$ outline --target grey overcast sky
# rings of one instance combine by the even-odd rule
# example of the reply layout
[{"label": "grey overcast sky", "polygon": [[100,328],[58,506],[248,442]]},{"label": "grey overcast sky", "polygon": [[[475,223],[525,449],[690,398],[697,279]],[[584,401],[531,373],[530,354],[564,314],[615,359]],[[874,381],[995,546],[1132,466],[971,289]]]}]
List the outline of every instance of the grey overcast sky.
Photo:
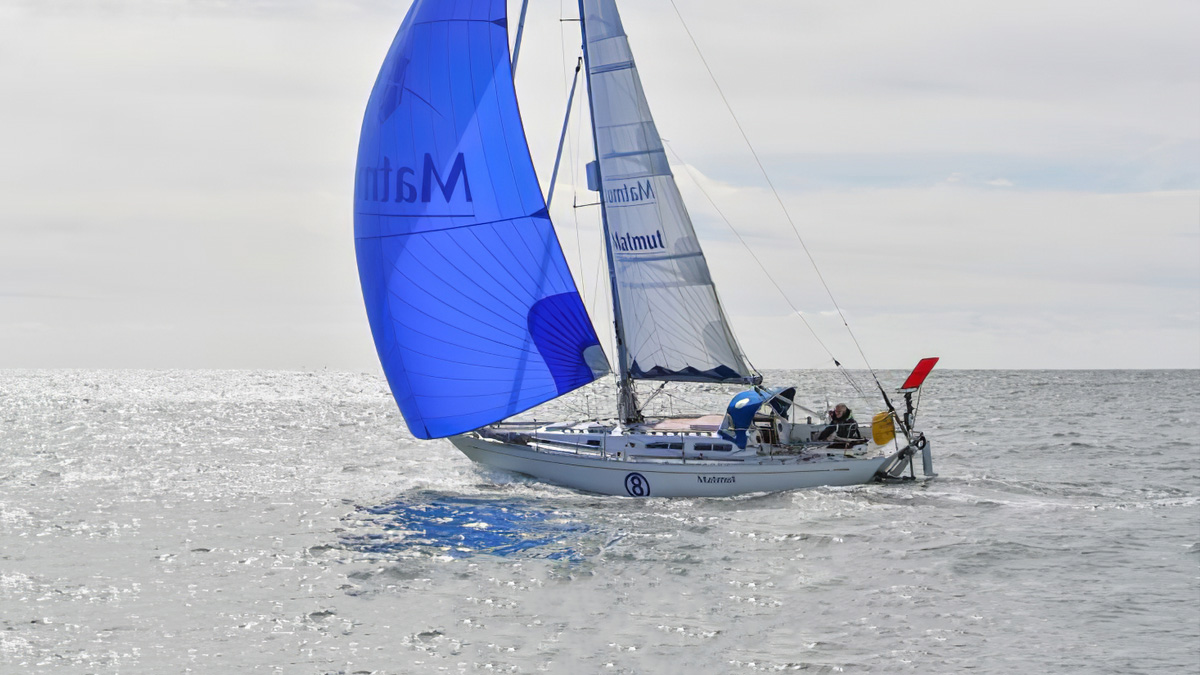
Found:
[{"label": "grey overcast sky", "polygon": [[[945,1],[675,0],[874,366],[903,368],[931,354],[958,368],[1200,368],[1200,4],[1194,0],[1007,0]],[[378,369],[357,282],[351,224],[354,163],[362,111],[385,52],[409,5],[401,0],[0,0],[0,367],[305,368]],[[761,368],[825,366],[829,360],[704,197],[709,194],[829,345],[850,366],[862,365],[668,1],[636,0],[623,5],[624,19],[652,106],[735,329],[751,360]],[[579,42],[573,1],[532,0],[517,81],[534,160],[546,185],[565,100],[565,68],[573,65]],[[563,245],[600,330],[607,318],[598,270],[597,213],[569,207],[595,198],[573,184],[565,173],[553,214]],[[590,159],[589,143],[575,122],[568,156],[576,167]]]}]

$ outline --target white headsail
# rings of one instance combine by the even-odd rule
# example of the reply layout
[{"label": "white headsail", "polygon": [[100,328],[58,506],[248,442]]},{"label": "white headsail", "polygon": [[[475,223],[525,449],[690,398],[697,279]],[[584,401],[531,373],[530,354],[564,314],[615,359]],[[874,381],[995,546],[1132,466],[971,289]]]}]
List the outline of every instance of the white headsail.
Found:
[{"label": "white headsail", "polygon": [[752,381],[757,377],[745,360],[720,306],[707,264],[672,173],[652,117],[622,23],[613,0],[582,0],[593,128],[599,165],[600,189],[612,260],[623,355],[622,371],[635,378],[688,381]]}]

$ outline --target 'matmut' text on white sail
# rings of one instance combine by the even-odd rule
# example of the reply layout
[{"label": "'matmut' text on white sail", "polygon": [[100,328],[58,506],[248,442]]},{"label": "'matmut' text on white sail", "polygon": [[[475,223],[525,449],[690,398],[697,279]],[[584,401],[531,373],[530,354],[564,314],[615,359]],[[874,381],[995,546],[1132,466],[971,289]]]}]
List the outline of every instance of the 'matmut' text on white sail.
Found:
[{"label": "'matmut' text on white sail", "polygon": [[625,360],[623,370],[635,378],[694,381],[749,381],[756,376],[744,358],[722,310],[700,245],[667,161],[664,149],[650,112],[624,30],[613,0],[582,0],[592,112],[600,174],[600,189],[611,251]]}]

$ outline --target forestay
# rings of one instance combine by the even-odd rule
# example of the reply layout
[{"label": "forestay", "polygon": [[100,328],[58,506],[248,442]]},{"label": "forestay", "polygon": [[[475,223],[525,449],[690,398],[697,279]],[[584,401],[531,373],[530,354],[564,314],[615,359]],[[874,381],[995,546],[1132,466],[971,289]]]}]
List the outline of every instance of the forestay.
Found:
[{"label": "forestay", "polygon": [[546,209],[526,144],[512,82],[504,0],[464,2],[416,0],[389,50],[370,98],[361,131],[355,190],[355,237],[361,284],[376,347],[390,386],[411,431],[420,438],[441,437],[475,429],[556,397],[606,374],[607,363],[564,258]]},{"label": "forestay", "polygon": [[745,360],[720,306],[708,267],[672,173],[653,120],[618,12],[612,0],[582,0],[594,130],[601,180],[600,188],[611,247],[626,361],[623,368],[635,378],[692,381],[753,381],[756,376]]}]

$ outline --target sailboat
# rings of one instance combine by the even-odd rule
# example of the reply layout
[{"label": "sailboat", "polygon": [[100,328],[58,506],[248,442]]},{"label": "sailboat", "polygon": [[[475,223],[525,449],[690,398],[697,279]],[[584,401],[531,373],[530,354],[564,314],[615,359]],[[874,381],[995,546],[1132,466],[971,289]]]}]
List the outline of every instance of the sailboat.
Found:
[{"label": "sailboat", "polygon": [[[598,193],[614,316],[616,417],[547,423],[504,422],[525,411],[610,375],[610,364],[565,259],[530,155],[513,81],[506,0],[415,0],[387,53],[364,114],[355,176],[354,221],[357,261],[366,309],[381,365],[408,428],[419,439],[445,438],[475,462],[583,491],[629,497],[705,497],[916,477],[912,459],[920,451],[925,476],[933,476],[929,441],[915,427],[914,397],[937,359],[924,359],[900,389],[908,408],[901,414],[880,385],[885,408],[855,434],[838,426],[831,437],[820,414],[796,404],[796,387],[767,387],[745,357],[725,314],[649,108],[615,0],[579,0],[579,23],[595,160],[587,165],[588,188]],[[653,417],[644,413],[634,384],[639,381],[742,384],[724,411],[684,417]]]}]

